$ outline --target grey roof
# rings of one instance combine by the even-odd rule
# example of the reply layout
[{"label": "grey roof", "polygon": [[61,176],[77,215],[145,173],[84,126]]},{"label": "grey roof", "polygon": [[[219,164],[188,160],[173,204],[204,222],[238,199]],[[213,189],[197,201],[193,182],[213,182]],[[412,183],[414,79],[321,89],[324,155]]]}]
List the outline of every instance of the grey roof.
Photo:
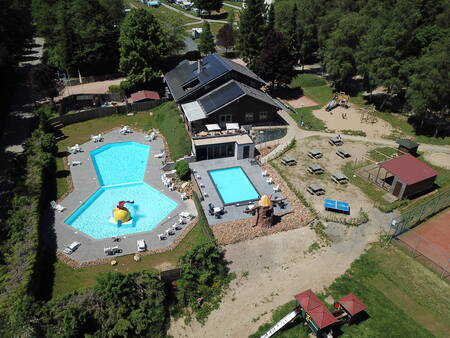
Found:
[{"label": "grey roof", "polygon": [[[266,83],[249,69],[230,60],[223,58],[216,54],[211,54],[204,57],[201,61],[201,71],[198,73],[198,62],[191,63],[186,60],[177,65],[174,69],[165,74],[164,79],[167,84],[174,99],[177,103],[188,95],[196,91],[203,86],[227,73],[234,71],[238,72],[257,81],[261,84],[265,84]],[[191,82],[197,82],[186,90],[182,87]]]},{"label": "grey roof", "polygon": [[206,117],[205,113],[202,108],[199,104],[198,101],[192,101],[194,102],[189,102],[181,105],[182,109],[184,112],[188,120],[191,122],[199,120],[206,118]]},{"label": "grey roof", "polygon": [[396,141],[396,143],[402,146],[407,149],[413,149],[418,147],[419,145],[419,144],[409,139],[400,139]]},{"label": "grey roof", "polygon": [[277,101],[272,98],[271,96],[264,92],[258,89],[251,87],[240,82],[237,82],[240,87],[245,93],[247,95],[248,95],[273,106],[279,109],[283,110],[284,108],[285,107],[279,105]]}]

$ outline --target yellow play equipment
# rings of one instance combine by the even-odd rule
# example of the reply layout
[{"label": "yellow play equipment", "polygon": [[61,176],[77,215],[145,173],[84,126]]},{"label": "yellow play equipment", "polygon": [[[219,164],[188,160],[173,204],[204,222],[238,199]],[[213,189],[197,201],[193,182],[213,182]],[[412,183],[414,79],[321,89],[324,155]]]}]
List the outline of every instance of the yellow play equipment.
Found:
[{"label": "yellow play equipment", "polygon": [[337,104],[346,108],[348,108],[349,96],[344,92],[340,92],[340,93],[336,95],[337,103]]},{"label": "yellow play equipment", "polygon": [[125,203],[134,203],[134,201],[120,201],[113,211],[113,217],[115,222],[118,223],[125,223],[131,220],[132,216],[129,210],[125,207]]}]

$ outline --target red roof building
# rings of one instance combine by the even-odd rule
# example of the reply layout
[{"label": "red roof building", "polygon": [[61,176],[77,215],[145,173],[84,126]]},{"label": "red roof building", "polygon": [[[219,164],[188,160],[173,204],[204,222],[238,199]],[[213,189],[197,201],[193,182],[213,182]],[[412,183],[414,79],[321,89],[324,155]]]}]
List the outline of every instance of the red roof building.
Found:
[{"label": "red roof building", "polygon": [[314,293],[311,289],[308,290],[296,295],[295,298],[300,305],[303,309],[311,318],[318,328],[319,330],[338,322],[337,320]]},{"label": "red roof building", "polygon": [[142,90],[131,94],[131,100],[133,103],[145,101],[150,100],[159,100],[160,98],[159,94],[155,91]]},{"label": "red roof building", "polygon": [[367,308],[365,304],[358,298],[352,293],[350,293],[337,301],[344,309],[347,312],[352,316],[353,316],[361,312]]},{"label": "red roof building", "polygon": [[432,189],[436,177],[439,173],[428,165],[409,154],[406,154],[381,163],[378,165],[394,176],[391,186],[389,191],[400,199],[417,195],[426,191]]}]

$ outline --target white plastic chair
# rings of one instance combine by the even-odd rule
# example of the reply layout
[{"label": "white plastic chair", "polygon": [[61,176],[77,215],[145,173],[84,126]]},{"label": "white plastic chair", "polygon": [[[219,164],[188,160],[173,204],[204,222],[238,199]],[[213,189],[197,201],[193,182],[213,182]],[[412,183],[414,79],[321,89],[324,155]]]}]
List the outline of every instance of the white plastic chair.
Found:
[{"label": "white plastic chair", "polygon": [[265,169],[262,173],[263,178],[264,177],[268,175],[268,171],[266,170]]},{"label": "white plastic chair", "polygon": [[158,234],[158,238],[161,240],[165,240],[167,238],[166,235],[162,234]]},{"label": "white plastic chair", "polygon": [[52,209],[57,210],[55,211],[61,212],[65,210],[65,207],[61,206],[63,205],[58,204],[54,201],[51,201],[50,204]]},{"label": "white plastic chair", "polygon": [[80,161],[72,161],[71,164],[71,166],[74,166],[81,165],[82,162]]},{"label": "white plastic chair", "polygon": [[270,177],[265,181],[269,184],[272,184],[273,182],[273,181],[272,177]]},{"label": "white plastic chair", "polygon": [[280,190],[280,189],[279,185],[277,185],[273,187],[274,192],[279,192]]},{"label": "white plastic chair", "polygon": [[164,150],[162,153],[156,154],[153,156],[156,158],[162,158],[165,154]]}]

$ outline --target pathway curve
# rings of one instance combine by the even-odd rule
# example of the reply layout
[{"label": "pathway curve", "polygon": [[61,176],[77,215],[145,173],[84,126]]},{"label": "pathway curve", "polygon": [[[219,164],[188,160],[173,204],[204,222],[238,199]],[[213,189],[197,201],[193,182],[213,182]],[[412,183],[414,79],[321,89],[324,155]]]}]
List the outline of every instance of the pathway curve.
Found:
[{"label": "pathway curve", "polygon": [[202,19],[198,17],[191,14],[185,12],[185,11],[175,8],[164,3],[162,3],[160,4],[166,8],[167,8],[185,16],[189,18],[197,20],[197,21],[198,22],[185,24],[185,25],[189,25],[200,24],[204,22],[202,21],[207,21],[213,23],[222,23],[226,24],[228,22],[223,20],[206,19]]},{"label": "pathway curve", "polygon": [[223,2],[223,5],[226,6],[239,10],[242,10],[242,7],[237,6],[233,5]]}]

